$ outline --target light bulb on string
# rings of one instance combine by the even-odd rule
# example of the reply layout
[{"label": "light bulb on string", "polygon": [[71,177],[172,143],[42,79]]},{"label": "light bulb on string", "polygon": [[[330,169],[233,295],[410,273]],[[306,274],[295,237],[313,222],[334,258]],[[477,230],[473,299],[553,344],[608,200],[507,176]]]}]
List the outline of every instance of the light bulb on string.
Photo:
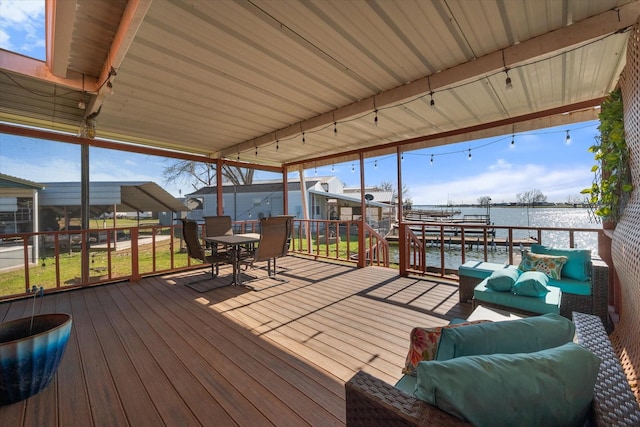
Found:
[{"label": "light bulb on string", "polygon": [[255,155],[257,158],[258,154],[258,148],[256,145],[255,150]]},{"label": "light bulb on string", "polygon": [[468,152],[468,159],[471,160],[472,158],[471,150],[469,147]]},{"label": "light bulb on string", "polygon": [[314,167],[314,174],[317,175],[317,167]]},{"label": "light bulb on string", "polygon": [[355,172],[355,168],[353,163],[352,166],[351,171],[352,173]]},{"label": "light bulb on string", "polygon": [[512,135],[511,146],[512,148],[515,144],[515,137],[516,136]]},{"label": "light bulb on string", "polygon": [[338,137],[337,136],[338,133],[337,128],[337,122],[334,121],[334,136]]},{"label": "light bulb on string", "polygon": [[512,81],[508,73],[509,69],[505,69],[506,77],[507,75],[505,82],[505,87],[506,91],[511,91],[513,88]]},{"label": "light bulb on string", "polygon": [[304,145],[306,141],[305,138],[305,132],[302,132],[302,142]]},{"label": "light bulb on string", "polygon": [[434,161],[434,155],[432,154],[431,153],[430,164],[433,165]]},{"label": "light bulb on string", "polygon": [[378,124],[378,111],[376,108],[375,112],[374,121],[375,126],[379,125]]},{"label": "light bulb on string", "polygon": [[430,98],[431,96],[430,102],[430,106],[435,109],[435,102],[433,98],[433,94],[435,93],[431,92],[430,93]]},{"label": "light bulb on string", "polygon": [[566,144],[571,144],[571,138],[569,132],[571,131],[567,130],[566,131],[566,139],[565,137]]},{"label": "light bulb on string", "polygon": [[334,172],[334,166],[332,163],[332,166],[331,171]]},{"label": "light bulb on string", "polygon": [[280,150],[279,149],[279,140],[276,140],[276,151]]},{"label": "light bulb on string", "polygon": [[375,160],[374,163],[374,169],[377,169],[377,160]]}]

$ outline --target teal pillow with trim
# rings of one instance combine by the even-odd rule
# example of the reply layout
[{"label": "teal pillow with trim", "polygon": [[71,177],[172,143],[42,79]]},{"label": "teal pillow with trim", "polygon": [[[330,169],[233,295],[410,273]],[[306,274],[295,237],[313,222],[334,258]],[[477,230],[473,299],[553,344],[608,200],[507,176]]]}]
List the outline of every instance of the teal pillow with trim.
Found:
[{"label": "teal pillow with trim", "polygon": [[491,289],[498,292],[506,292],[511,291],[512,287],[521,274],[520,270],[516,269],[502,269],[492,272],[491,274],[487,279],[486,286]]},{"label": "teal pillow with trim", "polygon": [[512,292],[517,295],[536,297],[544,296],[549,292],[548,285],[549,279],[547,275],[538,271],[526,271],[528,272],[523,272],[514,284],[512,288]]},{"label": "teal pillow with trim", "polygon": [[546,255],[561,256],[566,256],[567,260],[561,271],[561,276],[581,281],[589,281],[591,277],[591,251],[587,249],[567,248],[557,248],[535,244],[531,246],[531,252],[534,253]]},{"label": "teal pillow with trim", "polygon": [[575,325],[568,319],[553,313],[507,321],[490,322],[480,323],[452,328],[443,328],[440,334],[435,360],[446,360],[463,356],[483,354],[508,353],[528,353],[558,346],[573,341],[575,333]]},{"label": "teal pillow with trim", "polygon": [[449,413],[480,427],[487,426],[582,426],[589,411],[600,362],[599,358],[589,351],[574,343],[567,343],[561,346],[531,353],[481,355],[457,358],[445,361],[427,361],[418,363],[415,396]]}]

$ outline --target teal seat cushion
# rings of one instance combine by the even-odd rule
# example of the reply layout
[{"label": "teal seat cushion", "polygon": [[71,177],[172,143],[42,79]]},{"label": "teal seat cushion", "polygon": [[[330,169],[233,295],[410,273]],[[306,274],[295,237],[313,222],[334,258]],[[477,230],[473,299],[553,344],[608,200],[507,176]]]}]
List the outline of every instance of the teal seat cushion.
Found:
[{"label": "teal seat cushion", "polygon": [[491,273],[491,274],[487,279],[487,286],[495,291],[502,292],[507,292],[512,290],[512,288],[521,275],[520,270],[516,269],[505,268],[498,270]]},{"label": "teal seat cushion", "polygon": [[516,266],[494,263],[485,262],[479,261],[467,261],[459,267],[458,274],[461,276],[471,277],[483,279],[491,275],[492,272],[503,269],[517,269]]},{"label": "teal seat cushion", "polygon": [[486,278],[474,288],[474,299],[480,303],[485,302],[495,305],[503,306],[507,309],[512,308],[517,310],[540,314],[549,313],[559,313],[562,293],[559,287],[548,286],[549,291],[545,296],[539,297],[516,295],[510,292],[496,292],[486,286]]},{"label": "teal seat cushion", "polygon": [[568,293],[576,295],[583,295],[588,296],[592,294],[592,281],[581,281],[573,279],[567,278],[562,278],[562,280],[549,279],[548,286],[551,287],[551,286],[560,288],[563,293]]},{"label": "teal seat cushion", "polygon": [[581,281],[589,281],[591,274],[591,251],[587,249],[563,248],[557,248],[534,244],[535,245],[531,245],[531,252],[546,255],[563,256],[567,257],[567,262],[563,265],[561,276],[564,277]]},{"label": "teal seat cushion", "polygon": [[574,343],[568,343],[561,346],[530,353],[482,355],[457,358],[445,361],[426,361],[418,364],[415,396],[479,427],[488,426],[582,426],[589,410],[600,362],[599,358],[589,351]]},{"label": "teal seat cushion", "polygon": [[537,351],[562,345],[573,340],[575,333],[575,326],[571,321],[557,314],[547,314],[514,320],[480,323],[453,328],[442,329],[435,360],[446,360],[464,356],[484,354],[505,353],[525,353]]}]

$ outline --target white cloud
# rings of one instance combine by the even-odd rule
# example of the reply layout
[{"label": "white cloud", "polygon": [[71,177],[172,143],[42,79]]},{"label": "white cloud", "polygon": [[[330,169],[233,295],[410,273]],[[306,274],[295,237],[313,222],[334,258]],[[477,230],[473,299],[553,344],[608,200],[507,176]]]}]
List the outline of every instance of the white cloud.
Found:
[{"label": "white cloud", "polygon": [[28,55],[37,50],[43,51],[46,43],[44,36],[45,5],[44,0],[0,0],[0,47],[4,49]]},{"label": "white cloud", "polygon": [[43,20],[45,9],[45,0],[0,0],[0,19],[4,26],[6,22],[15,26],[27,24],[34,21]]},{"label": "white cloud", "polygon": [[478,198],[489,195],[495,203],[508,202],[515,202],[517,194],[534,189],[538,189],[545,195],[550,202],[565,202],[569,196],[579,196],[580,190],[588,186],[592,179],[592,174],[589,168],[584,165],[568,166],[561,170],[549,170],[543,165],[526,164],[515,168],[502,160],[498,160],[483,173],[458,179],[445,178],[441,181],[429,182],[410,186],[410,195],[415,205],[428,205],[454,203],[477,203]]}]

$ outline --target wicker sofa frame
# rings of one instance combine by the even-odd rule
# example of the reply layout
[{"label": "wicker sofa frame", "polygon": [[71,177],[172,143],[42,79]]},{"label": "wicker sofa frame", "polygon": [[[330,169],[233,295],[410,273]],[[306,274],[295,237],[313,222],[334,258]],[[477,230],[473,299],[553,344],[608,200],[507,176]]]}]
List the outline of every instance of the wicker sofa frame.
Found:
[{"label": "wicker sofa frame", "polygon": [[[591,272],[592,290],[591,295],[579,295],[563,292],[561,299],[560,314],[567,318],[571,318],[573,312],[578,312],[590,314],[598,316],[609,329],[608,309],[609,277],[609,268],[605,262],[599,259],[591,259],[592,268]],[[473,298],[473,290],[483,279],[461,275],[459,278],[459,286],[460,300],[465,302]],[[484,301],[480,303],[486,305]]]},{"label": "wicker sofa frame", "polygon": [[[345,384],[346,398],[346,423],[348,427],[405,426],[454,426],[471,425],[464,421],[397,389],[391,385],[360,370]],[[573,321],[575,325],[579,344],[588,349],[602,359],[594,392],[594,397],[588,422],[590,426],[640,426],[640,408],[631,389],[618,358],[612,347],[606,332],[599,317],[582,313],[573,313]]]}]

